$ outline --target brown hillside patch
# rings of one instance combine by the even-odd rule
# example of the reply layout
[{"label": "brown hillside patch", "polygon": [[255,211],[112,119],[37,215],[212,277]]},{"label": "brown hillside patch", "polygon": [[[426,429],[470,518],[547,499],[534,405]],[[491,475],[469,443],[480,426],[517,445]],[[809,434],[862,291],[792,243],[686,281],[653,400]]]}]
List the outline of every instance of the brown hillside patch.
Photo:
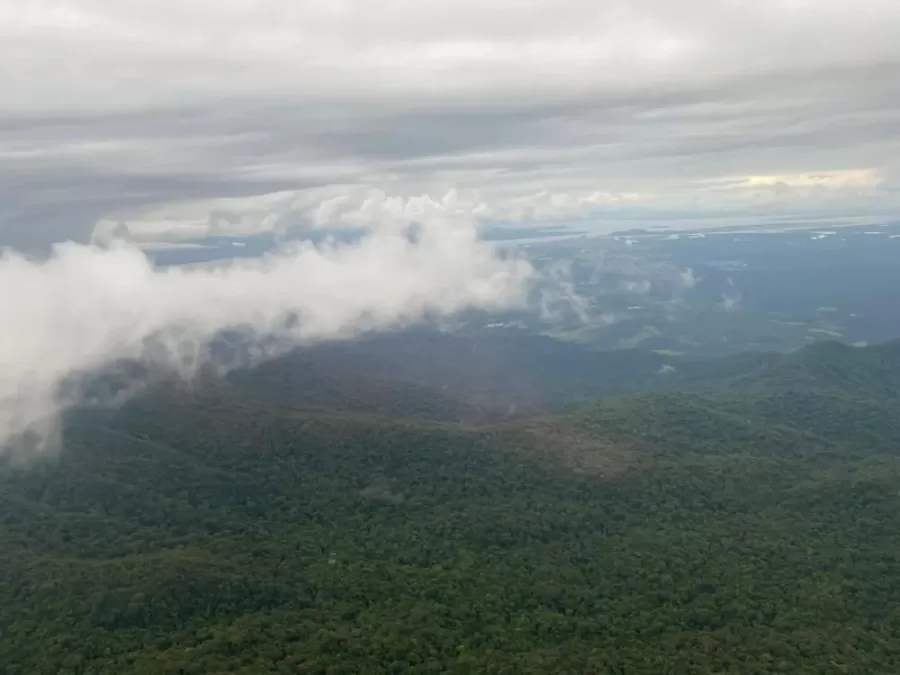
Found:
[{"label": "brown hillside patch", "polygon": [[581,475],[605,478],[614,478],[647,465],[649,459],[646,454],[621,443],[591,435],[567,423],[556,420],[543,420],[530,423],[519,428],[511,439],[518,449],[540,460],[551,460],[568,470]]}]

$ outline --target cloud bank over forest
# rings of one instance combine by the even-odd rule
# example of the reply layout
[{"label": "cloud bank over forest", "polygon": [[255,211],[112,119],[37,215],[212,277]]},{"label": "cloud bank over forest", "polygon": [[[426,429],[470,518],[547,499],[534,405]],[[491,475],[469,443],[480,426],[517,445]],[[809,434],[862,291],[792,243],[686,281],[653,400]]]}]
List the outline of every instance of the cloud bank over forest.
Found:
[{"label": "cloud bank over forest", "polygon": [[500,257],[490,245],[478,240],[473,222],[431,218],[410,228],[400,222],[386,222],[355,243],[342,245],[297,244],[264,257],[207,266],[154,268],[142,251],[121,243],[106,248],[72,243],[59,244],[48,259],[34,260],[9,252],[0,259],[0,312],[4,327],[0,337],[0,449],[20,453],[54,449],[61,412],[81,399],[69,396],[68,382],[122,360],[134,360],[186,376],[212,361],[210,342],[224,330],[240,331],[257,345],[256,359],[270,357],[284,350],[321,341],[349,338],[364,331],[392,328],[429,317],[444,317],[469,308],[499,309],[524,304],[534,270],[521,259]]}]

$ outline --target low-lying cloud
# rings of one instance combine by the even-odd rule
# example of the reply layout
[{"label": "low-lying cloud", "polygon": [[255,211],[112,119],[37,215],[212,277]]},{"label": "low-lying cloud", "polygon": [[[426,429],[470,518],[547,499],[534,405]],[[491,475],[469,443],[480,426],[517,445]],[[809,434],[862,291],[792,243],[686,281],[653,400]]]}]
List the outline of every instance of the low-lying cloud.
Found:
[{"label": "low-lying cloud", "polygon": [[224,330],[241,330],[278,349],[325,340],[348,338],[368,330],[386,329],[428,317],[447,316],[467,308],[498,309],[525,303],[533,270],[525,260],[500,256],[492,246],[478,239],[474,220],[429,217],[413,225],[393,221],[381,224],[355,244],[314,246],[306,242],[261,258],[188,268],[156,268],[140,250],[122,242],[105,247],[66,243],[57,245],[49,257],[38,261],[7,250],[0,258],[0,456],[29,439],[30,452],[53,449],[61,412],[76,402],[61,394],[63,385],[73,378],[127,358],[148,361],[187,374],[209,360],[209,342]]}]

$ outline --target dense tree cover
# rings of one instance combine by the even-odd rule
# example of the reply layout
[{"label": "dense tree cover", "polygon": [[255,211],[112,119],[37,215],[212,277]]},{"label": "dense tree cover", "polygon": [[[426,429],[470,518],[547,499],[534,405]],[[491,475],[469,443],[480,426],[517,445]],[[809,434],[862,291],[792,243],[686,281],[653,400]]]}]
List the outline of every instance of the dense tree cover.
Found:
[{"label": "dense tree cover", "polygon": [[0,471],[0,672],[10,674],[305,673],[895,673],[900,667],[900,402],[879,367],[867,379],[842,359],[888,359],[883,354],[823,349],[780,363],[811,375],[798,378],[772,365],[726,376],[744,387],[717,393],[659,393],[606,401],[566,416],[471,430],[452,424],[279,408],[221,388],[160,391],[114,413],[84,412],[69,423],[67,446],[57,460]]}]

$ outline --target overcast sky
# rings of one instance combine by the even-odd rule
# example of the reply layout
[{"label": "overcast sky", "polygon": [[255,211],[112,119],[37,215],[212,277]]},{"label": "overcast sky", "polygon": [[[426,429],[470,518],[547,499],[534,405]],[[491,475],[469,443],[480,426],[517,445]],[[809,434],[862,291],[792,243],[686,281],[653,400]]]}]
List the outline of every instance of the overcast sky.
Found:
[{"label": "overcast sky", "polygon": [[404,198],[426,194],[443,209],[470,213],[483,221],[531,222],[644,220],[686,223],[771,215],[892,217],[900,200],[900,1],[882,0],[0,0],[0,92],[0,245],[31,246],[70,238],[85,241],[125,234],[134,239],[184,240],[213,232],[241,234],[308,226],[352,224],[374,204],[404,211],[413,208]]}]

